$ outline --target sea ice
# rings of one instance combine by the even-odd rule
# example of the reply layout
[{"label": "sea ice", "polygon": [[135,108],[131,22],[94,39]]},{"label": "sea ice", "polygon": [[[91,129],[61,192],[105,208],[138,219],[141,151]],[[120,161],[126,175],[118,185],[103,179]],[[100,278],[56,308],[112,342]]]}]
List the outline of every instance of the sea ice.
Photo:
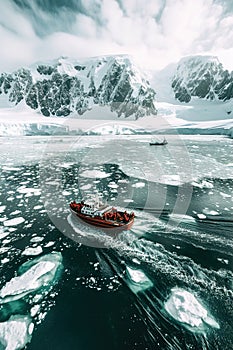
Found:
[{"label": "sea ice", "polygon": [[171,291],[171,295],[164,305],[166,310],[173,318],[182,323],[188,326],[193,327],[193,330],[202,331],[204,330],[204,325],[207,324],[215,328],[219,328],[218,323],[209,315],[207,310],[204,307],[196,298],[193,294],[183,289],[179,288],[173,288]]},{"label": "sea ice", "polygon": [[51,253],[29,261],[20,266],[19,272],[19,276],[13,277],[10,281],[5,284],[0,291],[0,302],[4,303],[20,299],[28,294],[48,285],[52,283],[55,278],[57,272],[61,266],[62,257],[61,253]]},{"label": "sea ice", "polygon": [[219,215],[219,212],[214,210],[211,210],[207,208],[206,207],[203,211],[204,214],[209,215],[216,216],[214,215]]},{"label": "sea ice", "polygon": [[97,170],[86,170],[79,174],[81,177],[94,178],[105,178],[110,176],[112,174],[107,173],[103,171]]},{"label": "sea ice", "polygon": [[143,182],[138,182],[134,184],[133,183],[132,187],[139,188],[143,188],[145,185],[145,183]]},{"label": "sea ice", "polygon": [[136,293],[140,291],[142,291],[151,287],[153,284],[151,281],[145,274],[142,270],[138,269],[133,269],[127,266],[126,269],[127,274],[130,279],[129,284],[130,289],[134,292]]},{"label": "sea ice", "polygon": [[7,206],[2,205],[4,206],[0,206],[0,213],[3,213],[6,207]]},{"label": "sea ice", "polygon": [[15,226],[20,224],[24,222],[26,220],[22,217],[15,217],[17,218],[7,220],[3,222],[5,223],[3,223],[4,225],[5,226]]},{"label": "sea ice", "polygon": [[4,238],[10,234],[10,232],[8,231],[0,231],[0,240]]},{"label": "sea ice", "polygon": [[5,322],[1,322],[0,325],[0,341],[4,347],[5,350],[14,350],[23,349],[26,345],[31,340],[31,336],[34,326],[32,322],[31,323],[31,318],[27,316],[23,316],[15,315],[16,316],[11,316],[9,320]]},{"label": "sea ice", "polygon": [[191,216],[183,214],[175,214],[173,213],[169,215],[170,219],[174,221],[185,222],[196,222],[195,218],[194,218]]},{"label": "sea ice", "polygon": [[206,219],[206,215],[205,215],[201,213],[197,214],[198,218],[201,219]]},{"label": "sea ice", "polygon": [[27,255],[31,256],[34,255],[38,255],[42,253],[43,251],[41,247],[42,246],[37,246],[39,247],[29,247],[25,249],[22,253],[22,255]]}]

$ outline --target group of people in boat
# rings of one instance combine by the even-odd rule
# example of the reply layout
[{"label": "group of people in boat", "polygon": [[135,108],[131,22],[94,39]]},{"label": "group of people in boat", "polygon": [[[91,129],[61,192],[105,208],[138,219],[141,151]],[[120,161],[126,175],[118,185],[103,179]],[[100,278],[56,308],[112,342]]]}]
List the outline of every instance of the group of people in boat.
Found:
[{"label": "group of people in boat", "polygon": [[125,211],[126,212],[118,212],[117,210],[113,209],[112,211],[104,213],[103,215],[103,219],[106,220],[119,221],[119,222],[123,221],[123,222],[127,223],[134,217],[134,213],[133,212],[131,213],[130,214]]},{"label": "group of people in boat", "polygon": [[71,209],[72,209],[77,212],[81,212],[81,210],[83,206],[88,206],[86,205],[85,204],[82,200],[80,203],[76,203],[76,201],[74,201],[70,203],[70,205]]}]

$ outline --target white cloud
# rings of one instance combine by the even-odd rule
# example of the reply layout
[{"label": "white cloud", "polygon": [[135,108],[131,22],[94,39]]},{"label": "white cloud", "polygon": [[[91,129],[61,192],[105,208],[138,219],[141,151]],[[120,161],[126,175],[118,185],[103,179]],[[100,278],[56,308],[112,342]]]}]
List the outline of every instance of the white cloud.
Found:
[{"label": "white cloud", "polygon": [[[159,69],[171,62],[178,60],[181,56],[209,52],[216,54],[220,53],[222,57],[227,57],[227,53],[232,56],[232,46],[233,36],[232,32],[233,14],[229,12],[224,16],[224,5],[216,4],[214,0],[149,0],[145,2],[141,0],[123,0],[118,2],[114,0],[86,0],[82,2],[86,14],[74,13],[63,7],[57,15],[45,12],[32,2],[32,11],[33,15],[29,17],[28,12],[24,12],[12,4],[12,0],[5,0],[0,13],[0,37],[1,51],[0,62],[1,70],[11,69],[21,65],[52,58],[63,55],[75,57],[83,57],[107,54],[131,54],[140,65],[149,68]],[[33,28],[41,28],[44,34],[43,38],[36,35]]]}]

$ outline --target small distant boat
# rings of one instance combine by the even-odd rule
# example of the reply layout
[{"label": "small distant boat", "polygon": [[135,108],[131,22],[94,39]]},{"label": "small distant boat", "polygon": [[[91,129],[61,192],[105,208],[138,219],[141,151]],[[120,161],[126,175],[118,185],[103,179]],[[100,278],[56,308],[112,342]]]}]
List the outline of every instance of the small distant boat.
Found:
[{"label": "small distant boat", "polygon": [[165,138],[161,141],[157,140],[159,139],[155,140],[157,139],[152,139],[150,142],[150,146],[159,146],[168,144],[167,140]]},{"label": "small distant boat", "polygon": [[133,212],[129,213],[121,211],[116,208],[107,205],[97,206],[94,204],[88,204],[83,202],[77,203],[74,201],[70,203],[70,209],[73,215],[79,218],[83,221],[89,224],[97,227],[114,229],[123,230],[128,230],[132,227],[134,220],[135,216]]}]

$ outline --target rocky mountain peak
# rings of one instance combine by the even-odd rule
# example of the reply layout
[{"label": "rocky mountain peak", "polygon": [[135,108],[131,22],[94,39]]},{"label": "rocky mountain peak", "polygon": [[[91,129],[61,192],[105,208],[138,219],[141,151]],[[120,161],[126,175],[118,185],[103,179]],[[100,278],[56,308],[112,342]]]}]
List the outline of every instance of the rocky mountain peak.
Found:
[{"label": "rocky mountain peak", "polygon": [[231,99],[233,96],[233,84],[232,73],[227,70],[224,70],[223,66],[215,56],[191,56],[181,59],[172,78],[172,87],[176,98],[181,102],[190,102],[191,99],[195,97],[212,100],[221,100],[225,101]]},{"label": "rocky mountain peak", "polygon": [[119,116],[128,117],[133,115],[136,119],[143,116],[151,114],[156,114],[156,109],[154,103],[155,92],[138,68],[132,63],[129,56],[107,56],[97,57],[86,60],[78,60],[61,57],[59,59],[49,62],[36,64],[28,68],[22,68],[10,74],[6,73],[2,73],[0,77],[0,94],[5,94],[13,104],[19,104],[22,100],[31,108],[40,112],[45,116],[67,116],[73,113],[81,115],[90,110],[96,105],[103,106],[110,106],[111,110]]}]

